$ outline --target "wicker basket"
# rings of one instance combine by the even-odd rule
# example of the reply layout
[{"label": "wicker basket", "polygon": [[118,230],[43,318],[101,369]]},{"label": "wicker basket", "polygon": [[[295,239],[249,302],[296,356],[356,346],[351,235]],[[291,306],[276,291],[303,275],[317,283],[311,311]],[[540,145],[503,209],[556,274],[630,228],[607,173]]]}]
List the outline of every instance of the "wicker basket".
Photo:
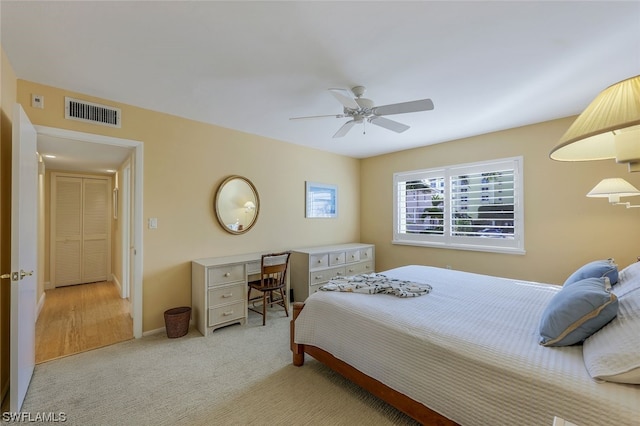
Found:
[{"label": "wicker basket", "polygon": [[191,313],[191,307],[176,307],[168,310],[164,312],[164,316],[167,335],[170,338],[176,338],[184,336],[188,333]]}]

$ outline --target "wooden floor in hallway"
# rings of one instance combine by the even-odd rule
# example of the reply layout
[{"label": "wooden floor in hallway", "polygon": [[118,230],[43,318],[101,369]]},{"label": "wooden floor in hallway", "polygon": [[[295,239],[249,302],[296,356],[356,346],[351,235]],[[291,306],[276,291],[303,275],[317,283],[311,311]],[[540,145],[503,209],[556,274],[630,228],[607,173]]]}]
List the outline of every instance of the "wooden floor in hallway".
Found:
[{"label": "wooden floor in hallway", "polygon": [[133,338],[133,328],[132,319],[129,313],[129,301],[120,297],[117,286],[112,282],[100,282],[96,283],[83,284],[47,290],[44,305],[36,323],[36,363],[41,363],[53,359],[78,353],[124,341]]}]

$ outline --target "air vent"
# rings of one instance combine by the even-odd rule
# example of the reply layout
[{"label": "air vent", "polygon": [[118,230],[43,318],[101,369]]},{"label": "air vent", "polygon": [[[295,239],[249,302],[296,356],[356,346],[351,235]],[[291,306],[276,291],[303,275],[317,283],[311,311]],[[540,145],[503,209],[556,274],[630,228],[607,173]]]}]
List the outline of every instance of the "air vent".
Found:
[{"label": "air vent", "polygon": [[75,120],[119,128],[121,127],[121,110],[118,108],[102,105],[86,101],[65,97],[65,118]]}]

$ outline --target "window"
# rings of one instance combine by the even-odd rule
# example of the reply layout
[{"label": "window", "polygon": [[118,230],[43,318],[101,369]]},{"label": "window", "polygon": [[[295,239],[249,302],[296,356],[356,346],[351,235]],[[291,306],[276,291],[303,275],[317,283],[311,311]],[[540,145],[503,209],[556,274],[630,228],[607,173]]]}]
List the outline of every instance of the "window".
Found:
[{"label": "window", "polygon": [[394,173],[394,226],[393,243],[460,249],[524,254],[523,192],[522,179],[522,157],[511,158],[432,169]]}]

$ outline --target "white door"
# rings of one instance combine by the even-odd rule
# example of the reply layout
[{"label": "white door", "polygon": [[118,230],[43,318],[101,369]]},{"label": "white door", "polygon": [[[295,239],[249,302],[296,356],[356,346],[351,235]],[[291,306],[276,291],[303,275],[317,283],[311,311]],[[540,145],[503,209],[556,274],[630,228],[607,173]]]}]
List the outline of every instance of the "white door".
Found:
[{"label": "white door", "polygon": [[52,180],[51,209],[52,239],[53,243],[51,250],[52,281],[55,287],[108,280],[110,271],[110,227],[111,207],[110,192],[111,180],[107,177],[84,177],[52,173]]},{"label": "white door", "polygon": [[52,177],[53,181],[51,199],[53,200],[51,204],[52,218],[51,222],[53,246],[51,250],[52,279],[54,287],[77,284],[81,283],[82,277],[82,265],[81,261],[82,249],[82,178],[58,176],[54,173]]},{"label": "white door", "polygon": [[131,241],[130,225],[131,221],[130,200],[130,166],[127,164],[123,169],[122,178],[122,182],[120,190],[121,202],[121,208],[120,223],[122,234],[121,240],[122,250],[122,285],[121,298],[130,298],[130,286],[132,270],[131,269],[131,253],[133,245]]},{"label": "white door", "polygon": [[37,267],[37,198],[38,164],[36,149],[37,133],[21,106],[17,104],[14,109],[12,143],[12,203],[11,248],[11,322],[10,355],[10,411],[17,412],[21,409],[35,366],[35,339]]},{"label": "white door", "polygon": [[82,214],[83,218],[82,245],[82,282],[85,283],[109,280],[110,262],[110,222],[111,214],[110,179],[93,179],[83,178],[83,203]]}]

